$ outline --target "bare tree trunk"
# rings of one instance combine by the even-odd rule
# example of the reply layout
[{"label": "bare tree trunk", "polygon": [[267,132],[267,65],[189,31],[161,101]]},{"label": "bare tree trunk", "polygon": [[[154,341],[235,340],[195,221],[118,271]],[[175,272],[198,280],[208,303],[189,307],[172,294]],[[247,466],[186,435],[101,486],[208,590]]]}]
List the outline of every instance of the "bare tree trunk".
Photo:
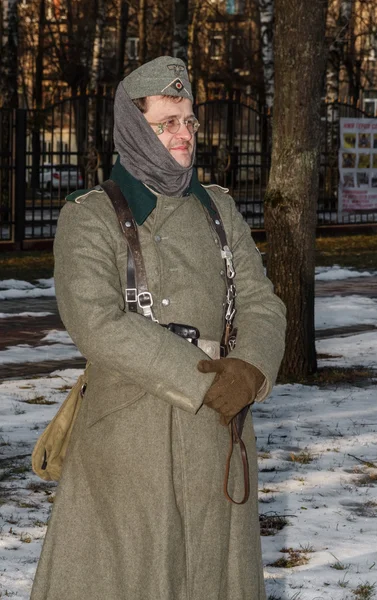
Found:
[{"label": "bare tree trunk", "polygon": [[189,20],[188,11],[188,0],[174,0],[174,22],[173,45],[173,56],[181,59],[187,63],[188,57],[188,24]]},{"label": "bare tree trunk", "polygon": [[299,379],[313,372],[317,369],[314,330],[314,284],[316,211],[318,191],[319,153],[321,137],[320,107],[323,77],[325,68],[325,34],[326,8],[324,0],[313,0],[305,4],[300,0],[275,0],[275,98],[273,118],[273,140],[271,173],[265,199],[265,222],[268,245],[267,271],[274,284],[276,292],[286,304],[288,313],[287,346],[281,369],[282,377]]},{"label": "bare tree trunk", "polygon": [[38,39],[37,46],[37,52],[35,64],[34,101],[34,107],[37,111],[34,115],[32,130],[32,161],[31,186],[35,191],[39,186],[39,171],[41,152],[40,129],[40,124],[39,111],[41,111],[43,102],[43,74],[44,70],[43,66],[45,30],[45,22],[46,18],[45,9],[46,0],[40,0],[39,7]]},{"label": "bare tree trunk", "polygon": [[98,91],[98,87],[102,70],[103,58],[102,52],[103,44],[103,35],[106,18],[106,9],[105,0],[97,0],[97,10],[95,30],[93,45],[92,62],[89,82],[88,113],[88,133],[86,154],[87,162],[87,183],[90,188],[96,184],[98,163],[97,158],[98,154],[97,143],[97,98],[95,95]]},{"label": "bare tree trunk", "polygon": [[147,0],[139,0],[138,22],[139,26],[139,64],[141,65],[146,62],[147,50],[146,26],[147,6]]},{"label": "bare tree trunk", "polygon": [[265,100],[268,107],[271,108],[273,104],[274,94],[274,63],[273,40],[274,1],[275,0],[259,0],[260,27],[261,31],[261,50],[264,78],[265,96]]},{"label": "bare tree trunk", "polygon": [[124,74],[125,48],[127,35],[127,31],[129,16],[129,7],[128,0],[121,0],[120,13],[119,32],[117,54],[117,59],[116,76],[117,82],[123,78]]},{"label": "bare tree trunk", "polygon": [[3,42],[3,29],[4,25],[3,20],[4,22],[4,4],[3,0],[0,0],[0,53],[2,52]]},{"label": "bare tree trunk", "polygon": [[8,0],[8,5],[7,16],[5,26],[4,44],[2,50],[2,75],[0,83],[0,95],[2,98],[4,107],[17,108],[18,104],[18,0]]},{"label": "bare tree trunk", "polygon": [[333,33],[333,39],[329,49],[328,62],[326,76],[326,97],[329,102],[336,102],[339,97],[340,68],[345,55],[344,47],[346,43],[352,12],[352,8],[353,0],[341,0],[335,31]]}]

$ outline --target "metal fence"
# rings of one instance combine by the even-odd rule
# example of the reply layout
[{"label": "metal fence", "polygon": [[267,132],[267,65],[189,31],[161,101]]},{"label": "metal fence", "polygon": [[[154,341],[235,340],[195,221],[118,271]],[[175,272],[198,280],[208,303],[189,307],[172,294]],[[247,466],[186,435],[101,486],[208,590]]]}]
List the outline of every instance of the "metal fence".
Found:
[{"label": "metal fence", "polygon": [[20,245],[25,240],[51,239],[55,234],[57,219],[67,193],[78,188],[90,187],[109,176],[113,160],[112,126],[113,120],[113,98],[104,96],[80,96],[65,100],[43,110],[0,110],[0,242],[13,242]]},{"label": "metal fence", "polygon": [[[25,241],[31,244],[33,240],[48,240],[53,238],[60,209],[68,192],[80,187],[88,188],[109,177],[114,158],[112,138],[113,120],[113,98],[108,96],[80,96],[64,100],[43,110],[14,110],[0,109],[0,248],[4,243],[22,246]],[[230,98],[211,100],[194,107],[201,125],[197,135],[197,163],[199,178],[203,183],[217,183],[229,189],[239,208],[253,228],[263,228],[263,200],[269,177],[271,140],[271,120],[266,110],[252,99]],[[322,106],[323,138],[321,157],[318,224],[340,223],[337,210],[339,126],[339,117],[364,115],[358,108],[347,104],[335,103]],[[341,222],[377,222],[377,214],[365,214],[351,217]]]}]

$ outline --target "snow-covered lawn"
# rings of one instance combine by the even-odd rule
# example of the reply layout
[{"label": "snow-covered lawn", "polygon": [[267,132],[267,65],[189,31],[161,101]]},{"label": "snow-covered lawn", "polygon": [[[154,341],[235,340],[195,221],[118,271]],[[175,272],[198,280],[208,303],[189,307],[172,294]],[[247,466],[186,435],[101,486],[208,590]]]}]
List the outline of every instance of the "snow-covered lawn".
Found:
[{"label": "snow-covered lawn", "polygon": [[[259,454],[260,482],[259,487],[261,520],[263,533],[262,542],[268,596],[270,600],[369,600],[377,596],[377,342],[377,303],[373,300],[355,295],[350,297],[319,298],[316,303],[316,325],[320,329],[368,323],[373,330],[353,335],[321,339],[317,343],[317,351],[324,356],[319,365],[342,366],[364,365],[376,369],[376,376],[359,387],[342,385],[331,388],[297,385],[278,385],[265,403],[252,407]],[[38,436],[57,410],[80,371],[71,369],[52,373],[46,377],[9,381],[0,384],[0,595],[28,600],[56,485],[40,481],[30,470],[30,452]],[[52,331],[40,342],[49,359],[77,351],[66,333]],[[0,361],[17,360],[17,346],[0,352]],[[33,363],[36,349],[23,346],[22,360]],[[3,290],[33,291],[27,287],[22,290],[16,284]],[[46,288],[39,282],[39,289],[53,289],[51,281]]]},{"label": "snow-covered lawn", "polygon": [[48,360],[55,360],[60,361],[65,359],[78,358],[82,356],[78,349],[73,343],[67,332],[63,331],[51,330],[48,334],[41,339],[41,344],[37,346],[32,346],[28,344],[20,344],[8,347],[4,350],[0,350],[0,364],[40,362]]}]

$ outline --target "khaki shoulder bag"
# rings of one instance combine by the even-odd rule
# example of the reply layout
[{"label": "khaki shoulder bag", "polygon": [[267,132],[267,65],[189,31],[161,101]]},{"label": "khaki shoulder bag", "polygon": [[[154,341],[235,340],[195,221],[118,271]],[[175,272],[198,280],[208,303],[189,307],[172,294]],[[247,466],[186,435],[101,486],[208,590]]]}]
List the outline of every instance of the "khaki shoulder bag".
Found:
[{"label": "khaki shoulder bag", "polygon": [[87,383],[87,376],[88,364],[84,373],[80,376],[55,416],[38,439],[32,454],[32,468],[36,475],[45,480],[50,481],[58,481],[60,478],[62,467],[73,427],[75,421],[84,395]]},{"label": "khaki shoulder bag", "polygon": [[[88,379],[88,363],[84,373],[80,376],[55,416],[38,439],[32,453],[32,468],[35,474],[41,478],[48,481],[58,481],[60,478],[63,464],[66,454],[73,427],[83,399]],[[105,182],[103,185],[111,200],[119,220],[121,216],[120,211],[125,207],[114,202],[114,197],[113,189],[115,185],[106,185],[110,182]],[[135,243],[133,239],[128,239],[129,233],[128,229],[122,229],[128,243],[134,249]],[[128,208],[127,200],[122,196],[123,204]]]}]

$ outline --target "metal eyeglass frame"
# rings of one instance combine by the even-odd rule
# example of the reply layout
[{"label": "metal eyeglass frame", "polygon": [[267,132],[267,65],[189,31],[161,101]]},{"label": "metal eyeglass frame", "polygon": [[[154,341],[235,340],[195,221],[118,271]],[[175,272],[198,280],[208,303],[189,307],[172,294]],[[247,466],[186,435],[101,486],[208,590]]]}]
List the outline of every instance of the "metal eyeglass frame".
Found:
[{"label": "metal eyeglass frame", "polygon": [[[178,133],[181,125],[185,125],[187,128],[190,134],[196,134],[200,126],[199,121],[195,118],[196,117],[184,120],[181,120],[176,117],[173,117],[163,122],[154,123],[147,121],[152,126],[157,127],[156,134],[161,135],[166,129],[172,134]],[[167,124],[170,120],[175,120],[178,124],[174,131],[170,130]],[[192,120],[192,131],[189,130],[188,123]]]}]

